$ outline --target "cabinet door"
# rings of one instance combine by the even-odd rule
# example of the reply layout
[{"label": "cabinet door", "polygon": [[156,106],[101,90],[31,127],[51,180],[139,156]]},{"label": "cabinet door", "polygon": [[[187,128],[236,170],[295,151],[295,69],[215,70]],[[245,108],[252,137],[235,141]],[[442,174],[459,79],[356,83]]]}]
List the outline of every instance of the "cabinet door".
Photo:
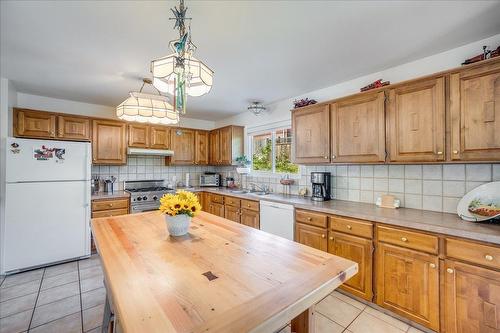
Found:
[{"label": "cabinet door", "polygon": [[451,124],[451,159],[469,161],[500,161],[500,60],[479,67],[450,75],[450,102]]},{"label": "cabinet door", "polygon": [[385,161],[385,97],[384,92],[378,92],[354,97],[339,101],[331,105],[331,145],[332,143],[331,158],[331,162],[381,162]]},{"label": "cabinet door", "polygon": [[371,240],[345,234],[329,231],[329,237],[328,252],[333,254],[353,261],[358,263],[358,274],[347,281],[340,288],[347,291],[354,295],[365,299],[371,301],[373,296],[372,283],[372,275],[373,245]]},{"label": "cabinet door", "polygon": [[92,120],[92,146],[93,164],[126,164],[126,124],[120,122],[104,120]]},{"label": "cabinet door", "polygon": [[226,205],[224,209],[224,216],[225,218],[235,222],[240,223],[240,208],[238,207],[230,206]]},{"label": "cabinet door", "polygon": [[55,132],[56,128],[56,115],[47,112],[23,110],[21,109],[15,109],[14,124],[14,135],[18,137],[43,138],[54,138],[56,134]]},{"label": "cabinet door", "polygon": [[445,77],[440,77],[412,83],[390,90],[388,108],[388,136],[390,160],[397,162],[424,162],[443,161],[445,156]]},{"label": "cabinet door", "polygon": [[492,270],[477,267],[452,261],[446,259],[443,272],[444,288],[444,331],[448,333],[461,333],[500,332],[500,272]]},{"label": "cabinet door", "polygon": [[258,229],[260,229],[260,213],[257,211],[255,211],[247,209],[241,209],[241,216],[240,223]]},{"label": "cabinet door", "polygon": [[220,160],[220,151],[219,147],[220,143],[220,131],[218,130],[212,130],[214,131],[210,131],[209,136],[209,164],[211,165],[215,165],[219,164]]},{"label": "cabinet door", "polygon": [[128,128],[128,147],[145,148],[149,147],[149,125],[130,124]]},{"label": "cabinet door", "polygon": [[294,152],[293,157],[295,163],[326,163],[330,162],[330,116],[329,105],[321,105],[306,108],[304,111],[299,109],[292,112],[293,146]]},{"label": "cabinet door", "polygon": [[198,131],[198,129],[195,133],[195,164],[198,165],[207,165],[208,163],[208,158],[209,152],[208,154],[209,146],[209,137],[208,132],[204,131]]},{"label": "cabinet door", "polygon": [[58,138],[71,140],[75,140],[90,141],[90,119],[81,117],[62,116],[58,116]]},{"label": "cabinet door", "polygon": [[224,206],[225,205],[216,203],[210,202],[208,208],[208,212],[214,215],[221,216],[219,217],[224,217],[225,215]]},{"label": "cabinet door", "polygon": [[439,331],[439,281],[438,260],[437,256],[406,249],[378,242],[376,262],[377,304],[433,330]]},{"label": "cabinet door", "polygon": [[219,164],[224,165],[231,165],[232,163],[232,128],[230,127],[226,127],[219,130],[220,134],[219,145],[220,155]]},{"label": "cabinet door", "polygon": [[321,228],[308,225],[300,223],[296,223],[295,232],[295,240],[299,243],[318,249],[323,251],[327,251],[328,241],[326,237],[327,232],[326,228]]},{"label": "cabinet door", "polygon": [[151,148],[158,149],[169,149],[170,147],[170,130],[168,127],[160,126],[150,126],[150,143],[149,147]]},{"label": "cabinet door", "polygon": [[171,158],[172,164],[185,165],[190,165],[194,164],[195,158],[195,130],[178,128],[176,129],[171,129],[171,144],[174,154]]}]

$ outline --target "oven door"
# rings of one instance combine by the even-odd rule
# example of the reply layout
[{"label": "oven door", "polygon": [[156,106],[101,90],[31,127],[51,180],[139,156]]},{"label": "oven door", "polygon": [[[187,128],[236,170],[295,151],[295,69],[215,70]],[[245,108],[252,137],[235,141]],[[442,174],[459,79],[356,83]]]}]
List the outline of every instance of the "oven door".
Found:
[{"label": "oven door", "polygon": [[135,204],[131,206],[131,213],[137,213],[151,211],[158,210],[159,206],[159,202],[155,203],[151,203],[141,204],[139,205]]}]

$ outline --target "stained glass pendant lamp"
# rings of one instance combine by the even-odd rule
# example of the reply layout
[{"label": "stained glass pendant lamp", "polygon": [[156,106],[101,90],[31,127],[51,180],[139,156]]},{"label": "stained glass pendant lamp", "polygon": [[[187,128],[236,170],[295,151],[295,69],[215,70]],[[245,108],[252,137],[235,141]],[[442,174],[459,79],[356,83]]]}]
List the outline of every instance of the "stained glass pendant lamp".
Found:
[{"label": "stained glass pendant lamp", "polygon": [[186,113],[186,101],[187,95],[192,96],[202,96],[210,91],[213,83],[213,76],[214,72],[205,64],[193,56],[196,47],[191,40],[191,36],[190,25],[186,26],[186,21],[190,22],[191,18],[186,17],[187,7],[184,6],[184,0],[180,0],[179,8],[175,7],[171,10],[174,15],[171,19],[175,20],[174,29],[179,30],[179,39],[170,42],[170,47],[174,53],[164,57],[151,61],[151,70],[153,77],[153,84],[159,91],[171,94],[174,98],[174,108],[182,114]]},{"label": "stained glass pendant lamp", "polygon": [[152,81],[146,78],[143,81],[143,85],[139,91],[130,92],[130,96],[116,108],[116,113],[117,117],[123,120],[147,123],[160,124],[167,125],[179,123],[179,114],[169,102],[169,98],[163,95],[158,90],[158,94],[143,93],[142,90],[146,84],[151,85]]}]

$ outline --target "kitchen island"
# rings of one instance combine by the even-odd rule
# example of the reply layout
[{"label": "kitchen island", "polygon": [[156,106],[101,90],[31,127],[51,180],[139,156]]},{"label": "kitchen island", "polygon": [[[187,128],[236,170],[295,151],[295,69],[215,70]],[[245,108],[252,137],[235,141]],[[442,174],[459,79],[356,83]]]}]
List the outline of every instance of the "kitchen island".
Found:
[{"label": "kitchen island", "polygon": [[296,332],[312,332],[311,317],[311,307],[357,273],[359,267],[354,262],[203,212],[193,219],[188,235],[176,238],[168,236],[163,216],[158,211],[138,214],[92,219],[92,228],[104,270],[109,303],[115,319],[114,324],[120,332],[275,332],[297,317]]}]

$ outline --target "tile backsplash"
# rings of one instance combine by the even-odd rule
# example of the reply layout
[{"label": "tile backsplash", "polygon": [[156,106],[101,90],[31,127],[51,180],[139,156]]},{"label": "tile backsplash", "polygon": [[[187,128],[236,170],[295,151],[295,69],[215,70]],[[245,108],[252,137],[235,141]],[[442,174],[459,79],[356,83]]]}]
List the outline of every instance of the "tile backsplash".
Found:
[{"label": "tile backsplash", "polygon": [[[297,194],[300,188],[307,187],[310,195],[310,173],[314,171],[330,172],[332,174],[331,189],[333,197],[337,199],[361,202],[374,203],[377,198],[384,194],[391,194],[400,199],[403,207],[443,212],[455,213],[457,205],[462,196],[474,188],[482,184],[493,181],[500,181],[500,164],[444,164],[440,165],[339,165],[317,166],[302,166],[300,178],[291,187],[291,194]],[[249,176],[245,182],[269,185],[274,192],[283,192],[283,186],[279,184],[279,178],[273,177]],[[231,171],[234,175],[233,169],[225,167],[216,169],[224,175]]]},{"label": "tile backsplash", "polygon": [[[98,176],[103,180],[112,176],[116,176],[117,180],[114,186],[114,190],[123,190],[123,182],[131,180],[147,180],[158,179],[170,181],[175,177],[177,182],[184,182],[186,173],[190,173],[190,186],[199,186],[199,175],[206,171],[215,171],[215,168],[211,166],[165,166],[164,158],[157,156],[128,156],[127,165],[119,166],[102,166],[92,165],[92,176]],[[101,182],[101,189],[103,188]]]}]

